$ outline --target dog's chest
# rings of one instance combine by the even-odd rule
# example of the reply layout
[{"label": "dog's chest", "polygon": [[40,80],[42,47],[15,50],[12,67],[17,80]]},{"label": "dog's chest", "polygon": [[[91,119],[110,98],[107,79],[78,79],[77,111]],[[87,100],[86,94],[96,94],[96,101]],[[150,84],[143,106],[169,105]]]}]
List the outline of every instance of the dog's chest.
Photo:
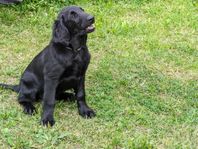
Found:
[{"label": "dog's chest", "polygon": [[71,64],[66,67],[64,72],[60,79],[59,88],[62,88],[63,90],[73,88],[75,88],[79,81],[81,77],[85,74],[86,69],[86,65],[87,66],[89,61],[87,61],[87,59],[81,55],[77,55],[72,59],[71,60]]},{"label": "dog's chest", "polygon": [[85,55],[79,52],[80,53],[76,53],[78,54],[74,55],[72,59],[70,59],[70,63],[71,62],[69,66],[68,64],[67,68],[66,66],[64,72],[61,78],[61,79],[66,80],[70,81],[68,80],[73,79],[77,79],[83,75],[86,70],[85,67],[86,69],[85,65],[86,66],[88,62],[88,60]]}]

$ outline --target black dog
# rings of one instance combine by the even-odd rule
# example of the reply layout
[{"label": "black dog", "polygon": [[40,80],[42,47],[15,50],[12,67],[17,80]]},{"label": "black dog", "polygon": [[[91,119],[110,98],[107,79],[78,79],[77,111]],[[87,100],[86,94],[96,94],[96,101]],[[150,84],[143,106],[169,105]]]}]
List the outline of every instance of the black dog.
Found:
[{"label": "black dog", "polygon": [[96,116],[94,112],[86,103],[85,98],[85,75],[90,59],[90,55],[86,44],[87,38],[87,34],[93,32],[95,28],[93,25],[94,21],[94,17],[84,12],[82,8],[75,6],[71,6],[63,9],[60,13],[55,21],[53,29],[53,36],[51,41],[47,47],[36,56],[28,66],[22,75],[19,85],[14,86],[2,84],[0,86],[11,89],[19,93],[18,101],[24,108],[24,112],[31,115],[35,112],[35,108],[33,105],[34,101],[39,99],[43,99],[43,111],[41,119],[41,122],[44,126],[49,124],[52,126],[55,122],[53,116],[55,104],[55,99],[68,98],[71,94],[64,92],[69,89],[73,89],[77,102],[78,110],[80,115],[84,117],[89,118]]}]

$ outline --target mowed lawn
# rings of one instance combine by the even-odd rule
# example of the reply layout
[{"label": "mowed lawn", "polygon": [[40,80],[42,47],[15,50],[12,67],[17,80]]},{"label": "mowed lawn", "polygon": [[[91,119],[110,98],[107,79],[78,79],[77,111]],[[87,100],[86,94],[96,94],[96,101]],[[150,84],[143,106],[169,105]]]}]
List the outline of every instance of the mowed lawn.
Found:
[{"label": "mowed lawn", "polygon": [[38,113],[33,116],[25,115],[17,101],[17,94],[8,90],[0,89],[0,148],[4,149],[11,148],[37,148],[41,149],[45,148],[74,149],[101,149],[99,148],[118,149],[123,148],[130,149],[163,148],[194,149],[198,148],[198,3],[194,0],[131,0],[109,1],[101,0],[97,1],[77,0],[64,1],[60,0],[54,1],[36,0],[32,3],[28,0],[19,5],[15,6],[0,6],[0,82],[11,84],[17,84],[21,74],[33,58],[36,55],[48,44],[51,37],[51,30],[53,22],[61,8],[68,5],[79,5],[96,17],[96,31],[89,35],[88,44],[92,57],[86,77],[86,84],[87,102],[97,112],[97,116],[92,119],[84,119],[80,117],[77,111],[76,103],[62,102],[56,102],[55,117],[56,123],[54,127],[45,128],[39,124],[41,112],[41,103],[35,103]]}]

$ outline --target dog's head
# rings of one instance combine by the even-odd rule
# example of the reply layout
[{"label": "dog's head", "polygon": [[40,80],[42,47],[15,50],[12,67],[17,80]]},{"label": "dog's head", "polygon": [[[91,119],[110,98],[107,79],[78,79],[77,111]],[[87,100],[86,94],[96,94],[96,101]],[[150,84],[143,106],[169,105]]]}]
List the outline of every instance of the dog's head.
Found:
[{"label": "dog's head", "polygon": [[93,16],[85,12],[84,11],[81,7],[74,6],[70,6],[63,9],[58,16],[58,17],[54,24],[53,35],[53,42],[58,43],[65,45],[68,45],[68,43],[71,37],[77,35],[81,35],[79,36],[85,35],[94,31],[95,29],[94,25],[94,21],[95,21]]}]

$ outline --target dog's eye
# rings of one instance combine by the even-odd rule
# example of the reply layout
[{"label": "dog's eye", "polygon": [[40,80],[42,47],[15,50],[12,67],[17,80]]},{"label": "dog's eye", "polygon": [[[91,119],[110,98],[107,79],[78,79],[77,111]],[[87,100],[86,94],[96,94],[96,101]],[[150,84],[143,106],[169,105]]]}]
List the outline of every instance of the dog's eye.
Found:
[{"label": "dog's eye", "polygon": [[75,11],[71,11],[70,13],[73,17],[77,17],[78,15]]}]

